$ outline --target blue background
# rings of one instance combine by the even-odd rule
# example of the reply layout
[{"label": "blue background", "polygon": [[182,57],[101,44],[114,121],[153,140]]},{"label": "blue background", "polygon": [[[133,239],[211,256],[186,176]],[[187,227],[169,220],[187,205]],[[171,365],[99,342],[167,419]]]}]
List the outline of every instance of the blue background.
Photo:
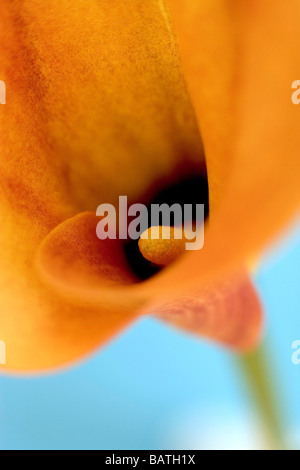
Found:
[{"label": "blue background", "polygon": [[[253,448],[264,447],[263,438],[259,418],[233,356],[219,347],[185,335],[171,329],[151,318],[142,320],[103,350],[83,364],[66,372],[44,377],[25,379],[0,376],[0,449],[166,449]],[[300,366],[291,364],[292,342],[300,338],[300,231],[296,230],[283,244],[265,258],[255,278],[255,282],[265,305],[267,324],[267,343],[270,365],[274,372],[276,393],[280,396],[284,412],[286,438],[292,447],[299,446],[300,416]]]}]

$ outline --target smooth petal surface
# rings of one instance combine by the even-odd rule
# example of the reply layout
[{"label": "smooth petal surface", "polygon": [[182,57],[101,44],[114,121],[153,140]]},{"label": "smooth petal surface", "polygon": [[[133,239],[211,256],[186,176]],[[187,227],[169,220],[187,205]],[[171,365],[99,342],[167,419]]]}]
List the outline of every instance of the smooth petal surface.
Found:
[{"label": "smooth petal surface", "polygon": [[[196,302],[189,303],[190,292],[201,292],[201,286],[215,286],[228,271],[236,272],[248,257],[258,253],[279,229],[295,215],[300,203],[299,181],[300,161],[298,154],[300,135],[298,111],[290,101],[290,84],[298,75],[299,6],[294,0],[283,10],[277,0],[271,2],[218,0],[189,2],[176,0],[170,5],[181,51],[179,57],[165,6],[159,0],[93,1],[50,0],[46,5],[40,0],[2,0],[0,41],[7,46],[0,51],[0,70],[7,87],[7,104],[0,108],[1,129],[0,204],[3,221],[0,233],[1,251],[0,337],[7,343],[8,368],[18,370],[45,369],[74,361],[107,340],[139,314],[153,312],[177,300],[180,311],[195,310]],[[89,213],[102,203],[116,203],[120,194],[126,194],[131,202],[142,202],[159,188],[195,170],[203,172],[204,160],[200,130],[207,159],[211,206],[204,251],[187,255],[147,282],[136,283],[125,263],[119,245],[101,244],[95,234],[95,217]],[[220,290],[220,301],[209,303],[220,309],[219,322],[215,321],[217,309],[208,308],[207,323],[189,325],[196,331],[236,347],[253,344],[260,320],[257,301],[247,281],[238,279],[236,288]],[[245,300],[250,307],[239,316],[235,307],[228,327],[229,306],[234,296],[236,292],[238,306]],[[181,59],[197,119],[190,101],[180,63]],[[201,299],[197,311],[204,312]],[[181,325],[190,328],[183,319]]]},{"label": "smooth petal surface", "polygon": [[[299,108],[291,103],[291,84],[300,74],[298,57],[300,8],[299,3],[293,0],[283,9],[280,1],[252,1],[224,0],[187,2],[183,0],[166,2],[172,13],[173,23],[176,30],[186,77],[197,115],[206,155],[210,193],[210,220],[206,232],[205,249],[198,253],[185,256],[171,273],[166,271],[160,280],[162,289],[185,289],[193,283],[197,284],[201,278],[216,274],[218,270],[223,271],[253,256],[259,255],[287,224],[295,219],[299,213],[300,199],[299,179],[300,169],[299,149],[300,145],[300,131]],[[154,278],[153,287],[160,289]]]},{"label": "smooth petal surface", "polygon": [[294,0],[284,6],[279,0],[271,1],[205,0],[190,2],[175,0],[167,2],[170,8],[180,46],[185,73],[195,108],[204,144],[208,169],[211,200],[211,223],[210,240],[217,241],[214,247],[227,247],[225,256],[236,257],[259,251],[281,227],[298,214],[300,196],[299,183],[300,161],[298,152],[300,141],[300,129],[299,110],[291,101],[291,84],[300,74],[298,51],[300,40],[299,20],[300,16],[300,3]]},{"label": "smooth petal surface", "polygon": [[[0,108],[0,147],[1,263],[0,276],[1,292],[0,338],[7,344],[7,365],[5,369],[38,370],[65,364],[82,356],[114,334],[137,314],[136,309],[141,302],[132,296],[125,306],[122,295],[109,292],[108,298],[114,303],[104,301],[106,284],[104,273],[99,280],[99,292],[96,301],[78,302],[77,297],[82,297],[80,281],[86,282],[84,263],[75,263],[69,299],[60,296],[61,289],[55,291],[43,281],[47,263],[42,270],[37,269],[39,248],[45,238],[58,230],[58,249],[64,248],[65,225],[60,231],[61,224],[86,210],[94,210],[102,202],[116,203],[120,194],[126,194],[130,200],[142,199],[159,184],[163,186],[165,180],[171,181],[190,166],[204,167],[203,152],[194,113],[189,101],[175,45],[158,1],[145,2],[141,0],[92,2],[64,0],[52,0],[46,5],[40,0],[2,0],[0,20],[0,74],[7,87],[7,104]],[[117,267],[116,255],[110,262],[112,272],[122,271],[125,278],[132,275]],[[74,261],[79,255],[83,234],[76,234],[78,245],[72,253]],[[53,263],[61,256],[63,264],[66,252],[58,251]]]},{"label": "smooth petal surface", "polygon": [[179,300],[170,303],[162,307],[159,314],[161,319],[191,333],[215,340],[228,346],[236,348],[243,352],[255,347],[261,339],[262,329],[262,307],[254,288],[245,270],[241,270],[228,276],[223,276],[221,280],[217,280],[213,283],[203,284],[199,290],[189,295],[185,295]]}]

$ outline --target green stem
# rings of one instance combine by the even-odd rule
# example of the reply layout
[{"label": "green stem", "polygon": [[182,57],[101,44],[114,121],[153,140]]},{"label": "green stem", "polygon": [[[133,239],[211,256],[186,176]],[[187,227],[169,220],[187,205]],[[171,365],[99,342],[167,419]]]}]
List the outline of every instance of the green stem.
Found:
[{"label": "green stem", "polygon": [[269,443],[270,449],[284,449],[284,423],[282,417],[283,410],[281,406],[282,402],[278,399],[271,366],[271,362],[268,358],[265,347],[262,347],[255,352],[242,356],[238,361],[239,365],[244,375],[253,398],[256,404],[258,412],[264,426]]}]

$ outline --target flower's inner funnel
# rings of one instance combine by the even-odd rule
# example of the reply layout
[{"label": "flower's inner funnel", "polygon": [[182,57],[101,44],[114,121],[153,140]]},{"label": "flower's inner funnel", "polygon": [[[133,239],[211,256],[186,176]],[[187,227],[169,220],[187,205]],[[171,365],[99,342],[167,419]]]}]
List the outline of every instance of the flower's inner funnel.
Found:
[{"label": "flower's inner funnel", "polygon": [[[156,204],[161,205],[166,204],[170,207],[175,204],[179,204],[181,206],[183,215],[185,210],[184,206],[188,204],[193,206],[193,214],[197,204],[204,204],[205,210],[205,218],[207,218],[209,213],[209,192],[207,179],[206,175],[199,174],[197,175],[188,177],[172,185],[166,187],[156,193],[148,205],[148,227],[150,228],[152,224],[151,219],[151,205]],[[134,274],[141,280],[145,280],[157,273],[162,267],[148,261],[141,253],[138,240],[128,240],[124,245],[124,250],[130,266]],[[174,219],[174,215],[171,211],[171,221],[170,226],[175,227]]]}]

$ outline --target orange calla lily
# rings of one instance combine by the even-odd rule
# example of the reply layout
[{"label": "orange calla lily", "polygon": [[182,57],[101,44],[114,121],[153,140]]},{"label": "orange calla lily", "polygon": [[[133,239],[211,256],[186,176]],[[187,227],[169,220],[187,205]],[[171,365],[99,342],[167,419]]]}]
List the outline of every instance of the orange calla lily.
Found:
[{"label": "orange calla lily", "polygon": [[[3,0],[0,22],[0,79],[6,83],[6,104],[1,106],[0,206],[2,215],[0,231],[1,260],[0,277],[0,337],[7,345],[7,370],[38,371],[65,365],[87,354],[111,338],[140,315],[155,312],[165,321],[240,350],[252,348],[260,338],[262,320],[261,308],[245,267],[297,213],[300,203],[298,150],[300,137],[298,110],[290,101],[290,85],[298,77],[297,57],[299,6],[296,0],[283,10],[279,1],[237,0],[196,1],[170,0],[89,1],[51,0],[46,5],[40,0]],[[207,167],[210,208],[204,250],[185,254],[158,274],[140,283],[131,271],[119,240],[100,241],[96,236],[96,208],[101,203],[116,204],[119,196],[125,193],[131,202],[144,202],[165,186],[196,173],[204,175]]]}]

